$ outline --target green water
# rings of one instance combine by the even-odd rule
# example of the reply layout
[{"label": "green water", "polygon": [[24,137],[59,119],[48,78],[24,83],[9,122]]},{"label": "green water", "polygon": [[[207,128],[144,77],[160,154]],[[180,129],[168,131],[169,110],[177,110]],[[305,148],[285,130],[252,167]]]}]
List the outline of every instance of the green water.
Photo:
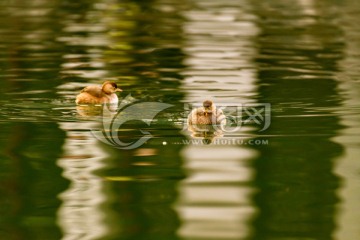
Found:
[{"label": "green water", "polygon": [[[186,1],[164,0],[142,1],[116,0],[46,1],[4,0],[0,4],[0,239],[36,239],[93,240],[97,239],[224,240],[232,239],[351,240],[359,239],[360,157],[360,35],[358,29],[360,3],[353,1],[314,0],[274,1],[227,0],[223,1],[202,0]],[[263,125],[252,122],[232,131],[192,133],[185,124],[189,106],[201,104],[204,99],[211,99],[224,108],[225,114],[234,119],[238,116],[230,109],[271,103],[270,126],[262,131]],[[122,104],[151,102],[153,107],[141,105],[133,111],[122,113],[131,119],[114,132],[104,127],[104,122],[122,118],[114,110],[103,116],[101,108],[76,107],[74,100],[80,89],[90,84],[101,84],[104,78],[114,80],[124,90],[119,96]],[[112,138],[129,145],[148,133],[152,137],[141,145],[128,150],[103,142],[111,132]],[[169,104],[150,122],[139,121],[157,108],[158,104]],[[96,139],[94,130],[105,134]]]}]

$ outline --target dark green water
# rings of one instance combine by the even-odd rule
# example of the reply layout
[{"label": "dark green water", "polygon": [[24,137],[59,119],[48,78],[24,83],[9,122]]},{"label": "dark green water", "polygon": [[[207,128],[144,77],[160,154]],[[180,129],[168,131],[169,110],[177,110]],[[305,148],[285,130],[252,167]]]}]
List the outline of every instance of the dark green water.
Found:
[{"label": "dark green water", "polygon": [[[113,0],[47,1],[4,0],[0,4],[0,239],[29,240],[36,239],[93,240],[97,239],[222,240],[254,239],[259,240],[354,240],[360,238],[359,186],[360,182],[360,36],[358,29],[360,3],[354,1],[316,0],[272,1],[229,0],[219,1],[205,0],[183,1],[168,0],[148,1]],[[114,138],[126,143],[137,141],[147,132],[153,136],[146,143],[130,150],[116,148],[97,139],[90,130],[101,130],[103,122],[121,115],[102,115],[99,109],[77,108],[73,100],[81,88],[90,84],[101,84],[104,79],[113,79],[123,90],[120,100],[137,99],[142,103],[155,102],[154,108],[142,105],[130,114],[132,118],[142,119],[160,103],[172,105],[160,113],[150,125],[142,121],[129,121],[121,127]],[[204,99],[212,99],[220,106],[226,106],[225,115],[236,117],[231,108],[271,103],[271,125],[263,131],[258,131],[263,127],[253,122],[233,131],[197,135],[185,129],[184,124],[189,105],[201,103]]]}]

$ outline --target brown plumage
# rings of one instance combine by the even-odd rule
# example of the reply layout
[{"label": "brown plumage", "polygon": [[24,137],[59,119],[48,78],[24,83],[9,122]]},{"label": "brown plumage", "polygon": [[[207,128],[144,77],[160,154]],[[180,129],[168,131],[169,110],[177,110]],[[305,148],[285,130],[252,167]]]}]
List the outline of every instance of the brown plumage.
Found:
[{"label": "brown plumage", "polygon": [[216,125],[220,124],[225,125],[226,123],[226,118],[221,109],[217,109],[215,105],[212,101],[208,100],[207,100],[203,102],[203,106],[192,110],[187,119],[188,125],[209,125],[216,124]]},{"label": "brown plumage", "polygon": [[94,85],[86,87],[77,95],[76,100],[76,104],[99,104],[106,103],[117,104],[118,102],[118,98],[116,94],[114,93],[123,91],[118,87],[116,83],[110,81],[106,81],[101,85],[103,86]]}]

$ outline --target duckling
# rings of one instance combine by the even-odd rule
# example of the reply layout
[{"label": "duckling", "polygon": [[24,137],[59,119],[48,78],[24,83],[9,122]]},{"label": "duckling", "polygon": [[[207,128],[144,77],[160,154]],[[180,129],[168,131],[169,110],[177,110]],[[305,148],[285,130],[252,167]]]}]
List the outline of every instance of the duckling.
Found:
[{"label": "duckling", "polygon": [[110,81],[106,81],[100,86],[94,85],[86,87],[77,95],[76,100],[76,104],[100,104],[104,103],[117,104],[118,102],[118,98],[116,94],[114,93],[118,92],[122,92],[122,90],[118,87],[116,83]]},{"label": "duckling", "polygon": [[205,125],[218,124],[225,125],[226,123],[226,117],[221,109],[217,109],[214,103],[210,100],[207,100],[203,102],[203,107],[200,107],[193,110],[191,112],[188,116],[187,123],[188,121],[188,125]]}]

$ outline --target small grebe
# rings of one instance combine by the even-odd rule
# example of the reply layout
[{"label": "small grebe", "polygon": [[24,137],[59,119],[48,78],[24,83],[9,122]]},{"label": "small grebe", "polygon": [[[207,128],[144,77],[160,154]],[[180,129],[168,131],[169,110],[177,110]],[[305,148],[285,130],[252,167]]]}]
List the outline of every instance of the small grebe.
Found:
[{"label": "small grebe", "polygon": [[188,116],[187,123],[188,121],[188,125],[205,125],[218,124],[225,125],[226,123],[226,118],[221,109],[217,109],[215,105],[212,101],[208,100],[207,100],[203,102],[203,107],[200,107],[193,110],[191,112]]},{"label": "small grebe", "polygon": [[101,85],[103,86],[94,85],[86,87],[77,95],[76,100],[76,104],[100,104],[104,103],[117,104],[118,102],[118,98],[116,94],[114,93],[123,91],[118,87],[116,83],[110,81],[106,81]]}]

